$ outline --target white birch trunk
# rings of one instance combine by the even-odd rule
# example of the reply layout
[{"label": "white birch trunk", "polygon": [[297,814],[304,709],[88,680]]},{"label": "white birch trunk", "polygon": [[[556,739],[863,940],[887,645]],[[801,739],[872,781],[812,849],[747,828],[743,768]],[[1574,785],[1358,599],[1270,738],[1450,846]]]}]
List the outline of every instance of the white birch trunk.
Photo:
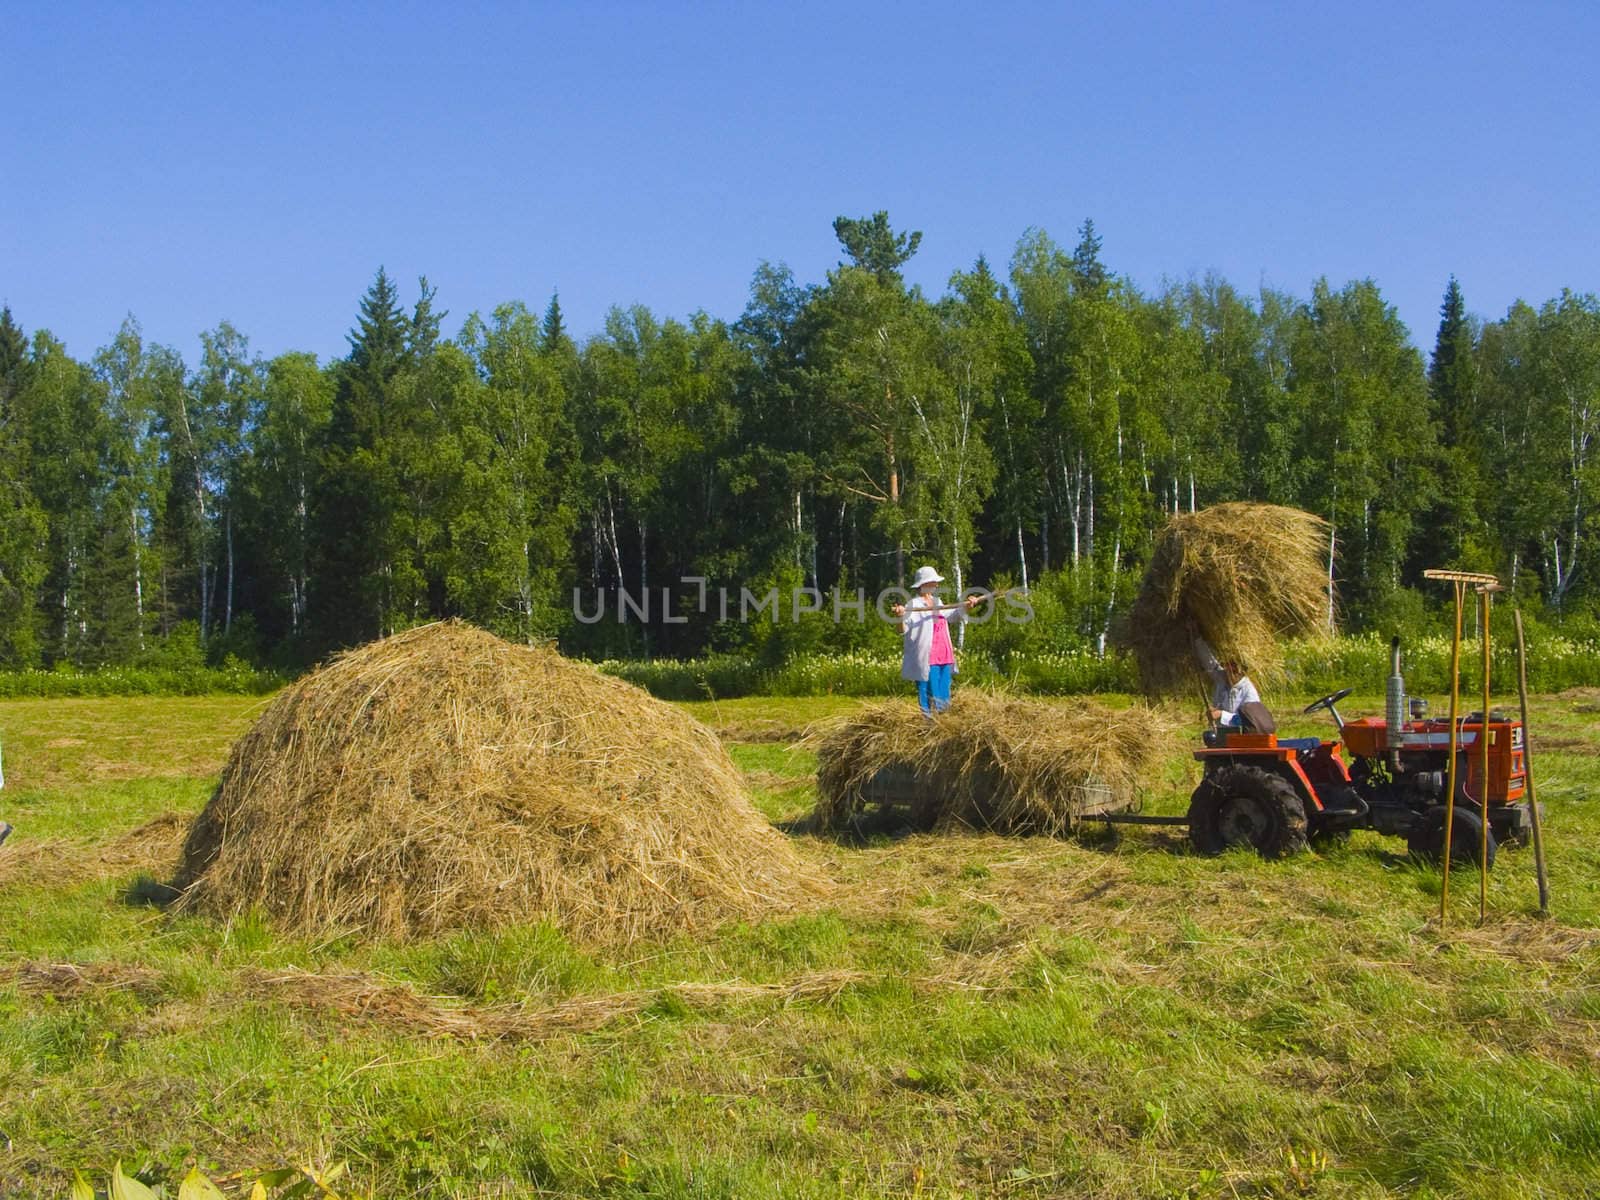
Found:
[{"label": "white birch trunk", "polygon": [[1083,491],[1086,510],[1085,523],[1084,552],[1092,567],[1095,545],[1095,523],[1096,509],[1094,487],[1094,474],[1092,469],[1087,472]]},{"label": "white birch trunk", "polygon": [[1118,574],[1120,563],[1121,533],[1119,529],[1114,539],[1114,549],[1108,594],[1108,598],[1103,625],[1098,638],[1098,656],[1104,658],[1116,600]]},{"label": "white birch trunk", "polygon": [[231,631],[231,622],[233,611],[235,571],[234,537],[232,521],[232,512],[230,507],[226,520],[227,581],[224,626],[225,635]]},{"label": "white birch trunk", "polygon": [[[639,573],[641,602],[648,605],[648,595],[647,527],[644,519],[638,521],[640,556]],[[650,653],[649,622],[641,622],[641,630],[645,656],[648,660]]]},{"label": "white birch trunk", "polygon": [[615,575],[619,587],[623,586],[625,577],[620,559],[620,549],[615,520],[615,511],[609,476],[606,481],[606,498],[610,545]]},{"label": "white birch trunk", "polygon": [[[959,535],[952,533],[952,548],[953,566],[955,578],[955,599],[961,599],[964,589],[964,579],[961,564]],[[967,622],[963,621],[956,625],[956,644],[959,649],[964,649],[964,642]]]},{"label": "white birch trunk", "polygon": [[1336,529],[1330,520],[1330,528],[1327,567],[1327,619],[1328,631],[1331,636],[1335,631],[1334,578],[1334,571],[1336,540]]},{"label": "white birch trunk", "polygon": [[132,540],[134,563],[134,592],[137,626],[137,645],[141,651],[144,647],[144,615],[142,585],[142,549],[138,531],[137,516],[137,505],[130,505],[130,533]]}]

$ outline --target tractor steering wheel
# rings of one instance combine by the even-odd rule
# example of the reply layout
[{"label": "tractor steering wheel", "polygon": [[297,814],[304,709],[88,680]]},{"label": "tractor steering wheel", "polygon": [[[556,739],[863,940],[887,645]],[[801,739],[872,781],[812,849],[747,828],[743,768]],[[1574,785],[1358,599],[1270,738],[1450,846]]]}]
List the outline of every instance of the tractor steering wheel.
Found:
[{"label": "tractor steering wheel", "polygon": [[1323,697],[1311,703],[1303,710],[1303,714],[1308,715],[1322,708],[1327,708],[1332,713],[1334,704],[1352,694],[1353,688],[1345,688]]}]

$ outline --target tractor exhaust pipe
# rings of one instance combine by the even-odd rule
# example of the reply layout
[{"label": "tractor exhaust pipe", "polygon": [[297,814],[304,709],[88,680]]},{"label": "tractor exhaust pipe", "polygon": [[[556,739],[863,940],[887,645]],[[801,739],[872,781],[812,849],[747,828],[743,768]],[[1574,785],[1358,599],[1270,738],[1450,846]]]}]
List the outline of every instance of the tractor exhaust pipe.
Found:
[{"label": "tractor exhaust pipe", "polygon": [[1402,773],[1400,750],[1402,744],[1406,702],[1404,679],[1401,670],[1400,638],[1397,634],[1391,641],[1391,669],[1386,688],[1386,721],[1385,740],[1391,772],[1397,776]]}]

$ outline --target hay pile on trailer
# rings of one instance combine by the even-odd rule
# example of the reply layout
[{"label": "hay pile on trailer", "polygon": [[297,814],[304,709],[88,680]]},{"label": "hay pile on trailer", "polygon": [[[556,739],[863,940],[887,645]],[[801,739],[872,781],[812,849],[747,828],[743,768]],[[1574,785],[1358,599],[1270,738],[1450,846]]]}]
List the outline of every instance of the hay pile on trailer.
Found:
[{"label": "hay pile on trailer", "polygon": [[1258,683],[1281,674],[1283,640],[1326,632],[1328,625],[1328,523],[1313,514],[1282,506],[1242,502],[1217,505],[1191,514],[1173,514],[1161,530],[1120,641],[1134,653],[1146,694],[1194,696],[1203,682],[1191,646],[1191,628],[1205,638],[1221,660],[1237,660]]},{"label": "hay pile on trailer", "polygon": [[1142,705],[1117,710],[1092,700],[1075,701],[1071,707],[971,690],[959,694],[949,710],[930,721],[912,704],[898,700],[873,704],[823,730],[816,738],[818,761],[816,822],[820,828],[841,829],[881,797],[886,777],[909,797],[909,820],[917,827],[942,831],[965,827],[1011,834],[1057,835],[1070,831],[1080,817],[1097,812],[1128,810],[1137,801],[1136,789],[1165,748],[1174,723],[1162,711]]},{"label": "hay pile on trailer", "polygon": [[447,623],[420,628],[352,651],[283,692],[236,745],[211,800],[189,831],[175,885],[184,889],[178,907],[226,918],[260,906],[284,929],[320,936],[340,933],[398,939],[548,920],[582,943],[596,945],[691,930],[788,907],[819,888],[818,878],[751,804],[737,770],[714,734],[677,708],[549,649],[518,647],[468,625]]}]

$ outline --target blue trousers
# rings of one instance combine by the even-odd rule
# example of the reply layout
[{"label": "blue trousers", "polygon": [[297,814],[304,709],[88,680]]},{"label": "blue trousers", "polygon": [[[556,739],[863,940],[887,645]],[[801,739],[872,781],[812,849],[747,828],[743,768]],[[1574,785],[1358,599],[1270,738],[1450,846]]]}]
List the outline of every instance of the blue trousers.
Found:
[{"label": "blue trousers", "polygon": [[917,687],[919,704],[924,713],[941,712],[948,708],[950,701],[953,664],[930,665],[928,679],[917,682]]}]

